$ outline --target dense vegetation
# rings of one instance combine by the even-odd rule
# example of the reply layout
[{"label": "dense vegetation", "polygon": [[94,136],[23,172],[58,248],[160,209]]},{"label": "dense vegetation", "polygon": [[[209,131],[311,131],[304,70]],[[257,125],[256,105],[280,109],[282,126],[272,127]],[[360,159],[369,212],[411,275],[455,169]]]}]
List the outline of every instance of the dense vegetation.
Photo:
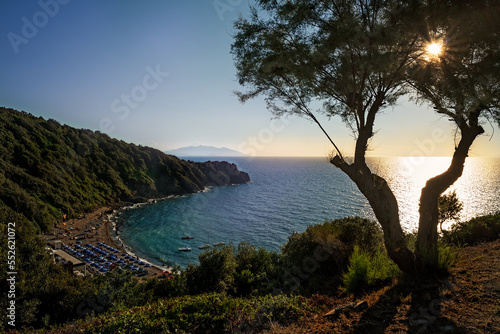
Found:
[{"label": "dense vegetation", "polygon": [[72,326],[68,326],[58,333],[73,333],[77,331],[84,333],[115,333],[122,332],[159,333],[243,333],[265,329],[270,322],[289,323],[314,310],[314,306],[304,297],[296,296],[289,297],[284,295],[274,296],[269,295],[249,298],[235,298],[222,294],[211,293],[202,295],[177,297],[160,301],[149,305],[116,311],[109,316],[101,316],[88,321],[81,321]]},{"label": "dense vegetation", "polygon": [[222,171],[226,166],[215,163],[195,163],[184,161],[152,148],[139,146],[114,139],[102,133],[88,130],[76,129],[53,120],[45,120],[26,113],[0,107],[0,203],[23,215],[30,221],[36,223],[37,230],[46,231],[53,221],[60,220],[64,215],[74,217],[103,205],[124,200],[138,200],[171,194],[191,193],[199,191],[208,185],[219,185],[235,183],[227,173]]},{"label": "dense vegetation", "polygon": [[[400,272],[385,252],[381,229],[375,222],[357,217],[351,217],[309,226],[303,233],[292,233],[279,252],[269,251],[247,243],[213,248],[200,255],[200,264],[190,266],[170,279],[152,279],[142,282],[125,271],[115,270],[106,276],[82,279],[74,277],[54,264],[47,256],[39,239],[30,231],[23,227],[17,229],[18,269],[17,293],[18,325],[45,328],[62,325],[55,333],[68,333],[77,331],[111,333],[139,328],[149,332],[204,332],[208,331],[229,332],[262,329],[269,326],[270,322],[286,323],[315,310],[317,294],[336,295],[340,289],[350,293],[362,293],[399,277]],[[491,240],[498,237],[500,213],[473,219],[447,232],[441,241],[443,269],[451,267],[456,254],[456,248],[450,243],[463,235]],[[2,211],[0,220],[21,222],[25,218],[11,211]],[[1,316],[5,318],[6,300],[0,302]],[[6,238],[1,238],[1,252],[6,253]],[[5,263],[0,263],[1,274],[8,272]],[[7,289],[6,280],[2,277],[1,283],[3,292]],[[484,226],[488,226],[489,233],[485,233]],[[72,325],[63,325],[77,319]],[[2,235],[6,228],[2,225]]]}]

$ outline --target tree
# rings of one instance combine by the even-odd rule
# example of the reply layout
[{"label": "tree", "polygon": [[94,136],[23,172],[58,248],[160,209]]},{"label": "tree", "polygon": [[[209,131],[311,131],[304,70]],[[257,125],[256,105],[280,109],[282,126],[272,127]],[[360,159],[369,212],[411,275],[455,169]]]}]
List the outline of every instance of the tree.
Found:
[{"label": "tree", "polygon": [[466,158],[473,143],[477,137],[485,132],[483,126],[487,122],[495,122],[500,126],[500,1],[431,0],[415,2],[410,15],[402,15],[417,32],[420,37],[417,45],[429,44],[438,45],[433,55],[421,57],[410,66],[408,72],[408,81],[415,90],[419,99],[430,103],[438,113],[448,118],[456,127],[456,141],[454,154],[449,168],[441,174],[428,180],[421,194],[419,211],[420,215],[416,251],[417,259],[424,264],[434,265],[438,262],[437,246],[439,215],[438,205],[440,196],[462,175]]},{"label": "tree", "polygon": [[[422,34],[421,29],[409,29],[407,18],[416,23],[412,14],[416,8],[425,8],[427,22],[433,22],[436,17],[430,9],[431,5],[418,1],[401,4],[395,0],[291,0],[287,1],[258,0],[249,19],[240,18],[235,24],[236,34],[232,49],[240,85],[251,88],[246,93],[237,93],[242,102],[259,95],[264,95],[269,109],[276,115],[293,114],[307,117],[318,125],[334,147],[330,162],[349,176],[369,202],[384,233],[384,240],[389,256],[404,272],[410,273],[415,271],[415,259],[413,253],[407,248],[399,217],[398,203],[386,180],[370,171],[365,159],[369,141],[373,136],[376,117],[388,106],[393,105],[399,97],[427,82],[427,77],[433,77],[438,84],[445,80],[433,73],[412,80],[426,54],[422,51],[429,34]],[[425,267],[437,258],[437,237],[437,198],[448,188],[443,185],[451,182],[447,181],[438,186],[426,186],[422,192],[419,227],[419,246],[416,254],[418,263]],[[346,158],[336,145],[315,116],[316,112],[330,117],[339,116],[354,133],[356,142],[352,161]],[[460,165],[459,159],[465,159],[468,149],[478,134],[482,133],[474,115],[467,118],[471,123],[465,127],[462,114],[455,117],[463,129],[461,142],[457,147],[460,156],[452,165]],[[448,1],[439,9],[444,12],[450,5]],[[453,177],[462,173],[455,167]],[[472,1],[461,1],[471,6]],[[498,114],[492,113],[493,117],[500,118]],[[416,27],[421,28],[420,22]]]},{"label": "tree", "polygon": [[[275,115],[294,114],[307,117],[318,124],[336,150],[330,162],[349,176],[368,200],[384,232],[384,241],[390,257],[403,271],[413,272],[414,255],[407,247],[400,223],[398,203],[393,193],[384,179],[370,171],[365,158],[369,140],[373,136],[376,116],[386,107],[393,104],[405,91],[405,69],[412,56],[412,42],[405,38],[408,34],[400,31],[402,27],[391,13],[396,9],[395,2],[378,0],[364,1],[299,1],[280,1],[262,0],[256,2],[264,16],[254,9],[250,20],[242,18],[235,23],[237,32],[232,47],[240,85],[251,87],[249,92],[238,94],[242,102],[261,94],[265,95],[268,107]],[[317,119],[313,108],[321,104],[318,112],[330,116],[339,116],[352,130],[356,139],[354,159],[348,162]]]},{"label": "tree", "polygon": [[442,227],[443,223],[449,220],[458,220],[460,217],[460,213],[463,208],[463,204],[458,198],[456,191],[451,192],[453,193],[441,195],[438,199],[438,224],[439,222],[441,232],[443,232]]}]

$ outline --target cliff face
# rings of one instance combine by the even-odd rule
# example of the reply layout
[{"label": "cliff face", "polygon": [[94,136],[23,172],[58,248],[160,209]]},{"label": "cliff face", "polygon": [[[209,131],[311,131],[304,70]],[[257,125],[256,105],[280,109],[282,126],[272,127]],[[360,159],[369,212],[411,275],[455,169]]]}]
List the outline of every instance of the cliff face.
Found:
[{"label": "cliff face", "polygon": [[8,207],[36,223],[43,230],[53,222],[66,214],[71,217],[93,209],[102,205],[124,200],[128,201],[174,194],[194,193],[202,190],[208,186],[220,186],[249,182],[248,174],[239,171],[234,164],[223,162],[194,163],[182,160],[152,148],[139,146],[114,139],[102,133],[62,125],[53,120],[46,120],[12,109],[0,108],[0,204]]},{"label": "cliff face", "polygon": [[250,182],[250,178],[247,173],[239,170],[235,164],[222,161],[214,161],[216,162],[208,161],[210,162],[201,163],[199,164],[203,172],[208,178],[207,186],[217,186],[233,184],[241,184]]}]

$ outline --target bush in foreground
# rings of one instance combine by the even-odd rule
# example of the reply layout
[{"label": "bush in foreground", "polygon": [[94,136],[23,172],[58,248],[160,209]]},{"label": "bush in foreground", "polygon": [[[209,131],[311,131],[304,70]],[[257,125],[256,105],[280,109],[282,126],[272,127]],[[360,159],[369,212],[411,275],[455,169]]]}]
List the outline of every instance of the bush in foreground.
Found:
[{"label": "bush in foreground", "polygon": [[208,294],[165,299],[147,306],[121,310],[86,321],[82,321],[74,325],[68,326],[56,333],[71,333],[75,332],[88,333],[128,333],[133,331],[140,333],[219,333],[252,332],[268,328],[271,322],[285,324],[296,320],[314,310],[305,298],[298,296],[266,296],[251,298],[233,298],[223,294],[212,293]]},{"label": "bush in foreground", "polygon": [[313,293],[330,293],[334,291],[341,285],[343,272],[347,269],[349,258],[356,244],[363,250],[373,255],[382,244],[382,232],[377,222],[358,217],[349,217],[326,222],[322,224],[309,226],[303,233],[293,233],[282,247],[281,255],[283,275],[282,280],[284,290],[288,292]]},{"label": "bush in foreground", "polygon": [[397,277],[400,273],[400,271],[393,261],[391,261],[387,255],[384,248],[380,247],[378,249],[375,253],[371,254],[356,245],[349,259],[349,265],[347,271],[342,275],[343,283],[343,290],[349,293],[358,293],[365,289],[375,286],[378,282]]}]

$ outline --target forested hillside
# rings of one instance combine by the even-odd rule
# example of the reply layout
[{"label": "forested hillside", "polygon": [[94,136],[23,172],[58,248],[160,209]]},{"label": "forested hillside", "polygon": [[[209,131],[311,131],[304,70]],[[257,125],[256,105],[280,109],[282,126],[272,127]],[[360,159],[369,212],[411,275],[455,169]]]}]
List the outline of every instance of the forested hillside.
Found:
[{"label": "forested hillside", "polygon": [[60,220],[63,216],[74,217],[102,205],[122,201],[141,200],[152,197],[197,192],[209,185],[220,185],[249,182],[248,174],[238,171],[234,165],[223,163],[196,163],[184,161],[155,149],[126,143],[112,138],[105,134],[83,129],[76,129],[53,120],[46,120],[27,113],[0,107],[0,206],[9,208],[24,215],[27,219],[35,223],[39,231],[46,231],[54,221]]}]

